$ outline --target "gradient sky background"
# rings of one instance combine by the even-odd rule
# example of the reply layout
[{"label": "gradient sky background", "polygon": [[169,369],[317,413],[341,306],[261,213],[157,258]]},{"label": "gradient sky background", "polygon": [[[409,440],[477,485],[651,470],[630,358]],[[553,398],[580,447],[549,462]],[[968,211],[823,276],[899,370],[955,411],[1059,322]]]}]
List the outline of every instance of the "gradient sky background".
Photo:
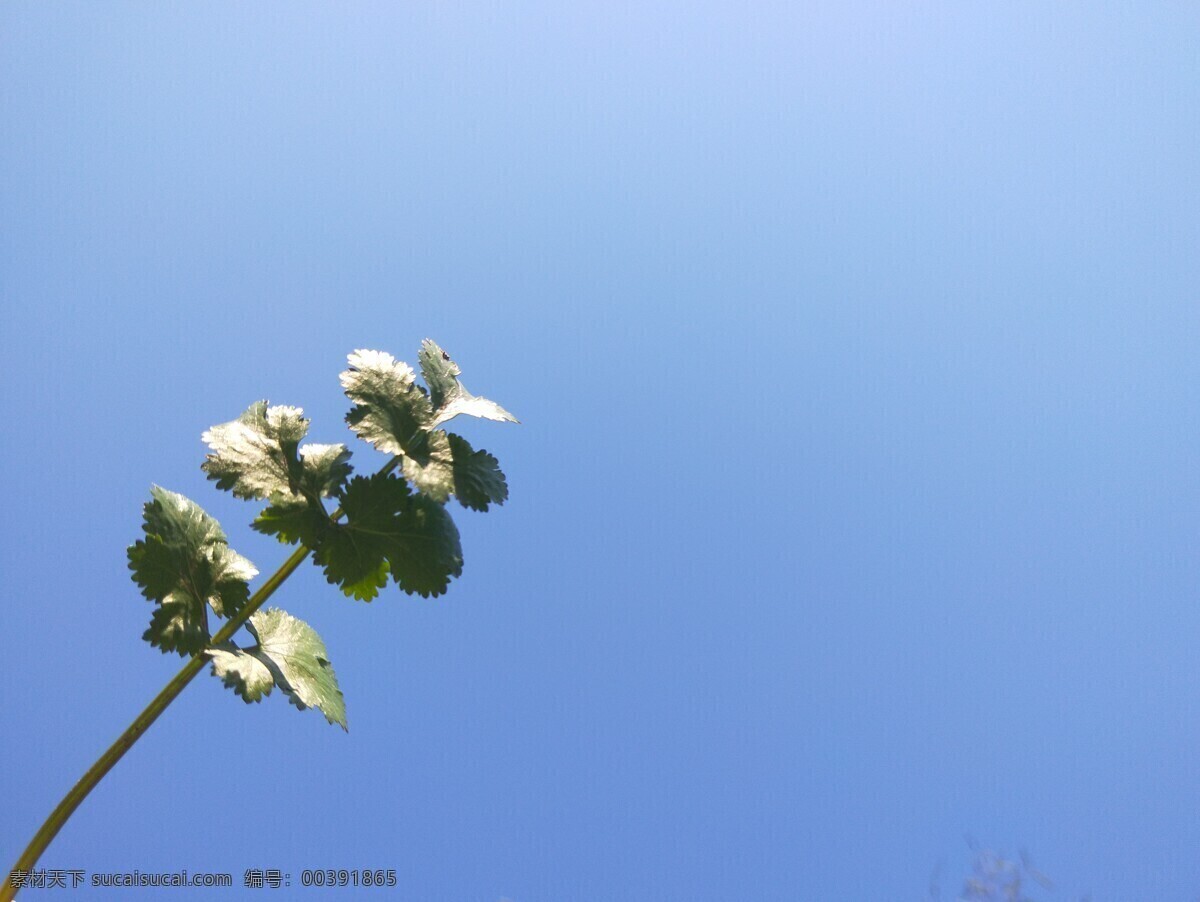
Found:
[{"label": "gradient sky background", "polygon": [[[465,384],[516,412],[523,425],[466,424],[464,434],[502,459],[512,501],[487,515],[457,509],[467,566],[447,597],[350,601],[306,566],[276,598],[324,636],[348,702],[349,735],[275,697],[251,707],[202,674],[79,810],[42,863],[92,871],[277,868],[396,868],[404,898],[416,900],[891,900],[927,898],[932,873],[952,899],[972,857],[963,836],[1013,854],[1023,847],[1058,886],[1046,899],[1185,900],[1200,894],[1200,418],[1197,413],[1200,328],[1200,14],[1195,3],[873,2],[4,4],[0,9],[0,287],[3,321],[0,451],[9,465],[2,541],[0,850],[6,869],[65,790],[181,665],[139,640],[152,609],[129,580],[124,558],[152,482],[194,497],[225,525],[233,546],[269,574],[287,554],[246,527],[255,510],[203,480],[201,432],[261,398],[305,407],[315,441],[350,441],[337,376],[352,348],[380,348],[414,363],[420,339],[431,335],[463,364]],[[382,892],[292,890],[295,898],[384,898]],[[196,898],[263,897],[240,887]],[[362,444],[361,470],[383,460]]]}]

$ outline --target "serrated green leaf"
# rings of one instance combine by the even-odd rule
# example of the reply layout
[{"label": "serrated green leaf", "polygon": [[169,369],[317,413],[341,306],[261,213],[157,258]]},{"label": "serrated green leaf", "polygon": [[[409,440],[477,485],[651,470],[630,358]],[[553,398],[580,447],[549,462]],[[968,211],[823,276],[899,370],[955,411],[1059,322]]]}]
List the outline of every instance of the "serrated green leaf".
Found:
[{"label": "serrated green leaf", "polygon": [[386,585],[389,569],[387,561],[389,546],[387,531],[394,523],[399,511],[405,508],[410,492],[403,480],[377,474],[371,477],[356,477],[348,483],[341,500],[346,522],[332,525],[323,542],[314,555],[314,561],[324,569],[328,581],[341,587],[346,594],[367,602],[377,596],[379,589]]},{"label": "serrated green leaf", "polygon": [[315,548],[324,540],[330,521],[329,517],[323,506],[305,499],[286,496],[274,496],[272,504],[263,510],[251,524],[252,528],[261,533],[274,536],[281,542],[287,544],[303,543],[306,547]]},{"label": "serrated green leaf", "polygon": [[217,482],[218,487],[232,491],[236,497],[266,499],[275,494],[299,494],[300,465],[297,454],[299,441],[307,434],[308,424],[300,408],[283,406],[268,407],[264,400],[251,405],[238,419],[212,427],[201,436],[212,450],[202,465],[209,478]]},{"label": "serrated green leaf", "polygon": [[341,500],[347,522],[333,526],[313,558],[324,568],[328,580],[341,586],[346,594],[365,600],[375,597],[389,573],[403,591],[428,597],[445,591],[451,578],[461,575],[462,557],[458,533],[452,520],[440,504],[424,495],[412,495],[404,481],[391,474],[377,474],[371,477],[356,477],[349,482]]},{"label": "serrated green leaf", "polygon": [[377,351],[357,350],[348,356],[349,369],[340,374],[341,383],[347,396],[355,405],[345,419],[356,435],[388,454],[410,454],[423,442],[423,435],[432,427],[433,411],[425,391],[415,383],[415,373],[407,364],[397,361],[389,354]]},{"label": "serrated green leaf", "polygon": [[400,519],[387,558],[394,582],[405,592],[426,597],[439,595],[445,592],[451,578],[462,574],[462,555],[459,534],[450,516],[442,505],[424,495],[415,495],[410,498],[409,506]]},{"label": "serrated green leaf", "polygon": [[299,453],[302,466],[305,494],[326,497],[337,495],[350,475],[353,468],[350,463],[351,454],[343,444],[319,444],[311,443],[299,447]]},{"label": "serrated green leaf", "polygon": [[454,493],[462,506],[481,511],[487,511],[490,503],[501,504],[508,498],[508,488],[506,480],[496,458],[485,450],[475,451],[467,441],[458,435],[450,433],[448,437],[452,455]]},{"label": "serrated green leaf", "polygon": [[270,670],[258,657],[239,648],[230,641],[220,646],[209,648],[207,652],[212,661],[212,674],[221,679],[223,683],[248,703],[258,702],[273,690],[275,682]]},{"label": "serrated green leaf", "polygon": [[252,614],[247,627],[259,644],[251,648],[239,649],[231,643],[208,651],[212,659],[212,672],[247,702],[258,701],[276,685],[286,694],[290,702],[301,710],[314,707],[321,711],[329,722],[347,729],[344,699],[324,645],[318,634],[306,623],[276,607]]},{"label": "serrated green leaf", "polygon": [[421,434],[418,441],[412,442],[409,453],[404,456],[400,466],[404,476],[420,491],[440,502],[445,502],[454,489],[454,478],[452,450],[447,433],[441,430]]},{"label": "serrated green leaf", "polygon": [[204,608],[206,604],[219,616],[231,617],[241,610],[249,596],[248,581],[258,572],[249,561],[229,548],[225,535],[217,522],[187,497],[155,486],[151,489],[152,500],[145,505],[143,513],[145,538],[134,543],[128,550],[129,568],[144,597],[160,603],[143,638],[165,652],[194,653],[208,642]]},{"label": "serrated green leaf", "polygon": [[192,603],[191,598],[168,595],[152,613],[150,623],[142,636],[144,640],[164,653],[174,652],[184,656],[194,655],[207,645],[210,635],[203,618],[203,608]]},{"label": "serrated green leaf", "polygon": [[203,597],[218,616],[230,618],[240,612],[249,597],[248,581],[259,573],[250,561],[231,549],[223,543],[206,548],[205,554],[210,566],[211,589]]},{"label": "serrated green leaf", "polygon": [[427,338],[423,341],[419,356],[422,374],[428,388],[435,415],[430,428],[434,428],[462,414],[498,421],[519,422],[514,416],[499,405],[488,399],[471,394],[459,380],[461,369],[439,345]]},{"label": "serrated green leaf", "polygon": [[328,582],[339,586],[346,595],[362,601],[372,601],[387,583],[389,569],[383,545],[340,524],[329,533],[314,555],[314,562],[323,568]]},{"label": "serrated green leaf", "polygon": [[508,496],[507,483],[495,457],[485,451],[475,451],[467,440],[458,435],[439,430],[428,434],[428,441],[420,453],[404,457],[401,469],[407,479],[420,491],[437,501],[444,503],[451,494],[456,495],[463,506],[486,512],[490,503],[501,504]]},{"label": "serrated green leaf", "polygon": [[202,466],[210,478],[239,497],[267,499],[272,503],[254,520],[253,528],[289,544],[302,543],[314,549],[323,538],[328,515],[320,498],[339,494],[351,471],[350,453],[342,444],[298,444],[307,432],[308,424],[299,407],[268,407],[265,401],[251,406],[238,420],[216,426],[202,435],[213,451]]},{"label": "serrated green leaf", "polygon": [[258,641],[258,648],[250,651],[271,670],[276,684],[300,710],[313,706],[321,711],[329,722],[347,728],[344,698],[340,689],[325,646],[317,633],[306,623],[277,608],[271,608],[251,616],[248,626]]}]

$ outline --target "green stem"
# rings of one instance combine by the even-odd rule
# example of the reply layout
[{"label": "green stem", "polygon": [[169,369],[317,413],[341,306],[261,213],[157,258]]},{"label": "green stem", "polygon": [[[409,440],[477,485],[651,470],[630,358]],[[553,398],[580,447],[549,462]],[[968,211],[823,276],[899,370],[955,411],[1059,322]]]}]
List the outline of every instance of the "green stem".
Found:
[{"label": "green stem", "polygon": [[[193,656],[70,790],[47,818],[13,867],[9,877],[0,888],[0,902],[11,902],[19,887],[13,885],[13,875],[32,871],[39,858],[71,815],[100,781],[118,762],[209,661],[206,651],[202,651]],[[227,622],[211,640],[212,646],[227,641],[271,596],[308,556],[309,549],[302,547],[295,551],[275,573],[254,593],[241,613]]]}]

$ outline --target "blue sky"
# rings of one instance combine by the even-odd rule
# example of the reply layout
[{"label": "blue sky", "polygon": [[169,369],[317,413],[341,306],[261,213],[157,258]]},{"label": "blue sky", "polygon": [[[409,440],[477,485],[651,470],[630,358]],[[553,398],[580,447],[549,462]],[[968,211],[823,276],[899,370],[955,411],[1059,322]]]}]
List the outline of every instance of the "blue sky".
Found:
[{"label": "blue sky", "polygon": [[337,376],[352,348],[381,348],[413,363],[422,337],[436,338],[463,366],[465,384],[511,408],[523,425],[469,424],[463,432],[503,461],[512,501],[489,514],[457,513],[467,565],[448,596],[352,602],[305,567],[276,598],[323,635],[348,701],[349,735],[275,697],[250,707],[203,674],[88,799],[42,860],[45,866],[99,871],[276,868],[396,868],[403,897],[416,900],[923,899],[934,871],[949,899],[970,865],[964,834],[1014,855],[1023,847],[1057,884],[1049,899],[1192,899],[1200,890],[1200,698],[1198,361],[1200,16],[1194,4],[851,3],[381,4],[5,4],[0,10],[0,293],[4,301],[0,448],[11,465],[2,538],[0,709],[6,719],[0,850],[11,862],[58,798],[180,666],[139,640],[150,612],[124,568],[152,482],[193,497],[223,523],[234,547],[269,574],[286,553],[247,526],[255,510],[205,483],[199,434],[261,398],[306,408],[315,441],[349,441]]}]

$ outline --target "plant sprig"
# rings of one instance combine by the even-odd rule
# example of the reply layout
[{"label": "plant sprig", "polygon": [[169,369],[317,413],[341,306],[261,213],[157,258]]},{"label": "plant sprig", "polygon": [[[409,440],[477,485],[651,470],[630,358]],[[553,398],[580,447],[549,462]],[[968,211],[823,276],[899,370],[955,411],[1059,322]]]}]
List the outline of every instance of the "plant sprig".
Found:
[{"label": "plant sprig", "polygon": [[[247,703],[257,702],[277,688],[297,709],[317,708],[331,724],[347,728],[345,702],[323,641],[311,626],[278,608],[261,607],[308,556],[345,595],[370,602],[390,580],[406,593],[438,597],[463,570],[460,537],[445,504],[453,495],[463,507],[483,511],[508,499],[508,485],[496,458],[441,427],[459,414],[517,423],[516,418],[493,401],[473,395],[459,382],[460,368],[436,343],[426,338],[418,355],[424,386],[416,382],[414,369],[381,351],[353,351],[340,383],[354,405],[345,418],[356,435],[393,457],[372,476],[352,475],[351,452],[342,444],[301,444],[310,425],[300,408],[255,402],[238,419],[210,428],[202,437],[211,450],[201,466],[211,480],[241,499],[266,502],[251,527],[297,549],[252,595],[248,583],[259,573],[251,562],[230,548],[220,524],[191,499],[154,485],[143,509],[143,538],[131,545],[127,556],[133,579],[155,607],[143,638],[161,651],[189,658],[184,667],[72,788],[45,821],[0,888],[0,902],[11,901],[59,830],[88,794],[204,666]],[[232,638],[244,625],[255,642],[242,648]],[[226,621],[213,633],[209,617]]]}]

